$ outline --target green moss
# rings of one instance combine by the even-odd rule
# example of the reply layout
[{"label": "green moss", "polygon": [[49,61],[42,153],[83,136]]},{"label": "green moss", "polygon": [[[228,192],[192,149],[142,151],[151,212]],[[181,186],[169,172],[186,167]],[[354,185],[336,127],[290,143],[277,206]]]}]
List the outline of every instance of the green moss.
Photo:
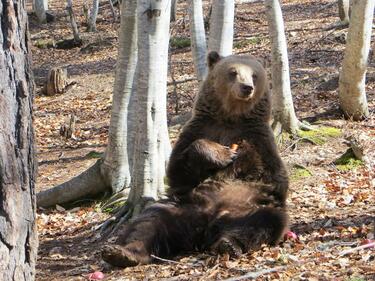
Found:
[{"label": "green moss", "polygon": [[104,153],[99,152],[95,151],[92,151],[88,152],[85,156],[85,158],[102,158],[104,155]]},{"label": "green moss", "polygon": [[306,131],[302,130],[298,130],[298,136],[317,145],[321,145],[325,143],[328,139],[333,138],[339,137],[342,133],[341,130],[333,127],[320,127],[313,130]]},{"label": "green moss", "polygon": [[34,44],[37,48],[45,49],[47,48],[51,48],[55,47],[56,44],[54,40],[50,39],[41,39],[37,40]]},{"label": "green moss", "polygon": [[243,48],[250,45],[255,45],[260,43],[261,41],[261,37],[252,37],[252,38],[241,40],[234,43],[234,48]]},{"label": "green moss", "polygon": [[358,167],[363,165],[363,162],[355,157],[355,156],[352,149],[350,147],[347,151],[336,160],[335,160],[334,164],[335,164],[337,169],[341,171],[347,171],[352,170]]},{"label": "green moss", "polygon": [[294,164],[292,169],[291,172],[290,179],[293,180],[298,180],[304,178],[306,178],[312,176],[312,172],[310,171],[305,167],[301,165],[295,164]]},{"label": "green moss", "polygon": [[182,37],[171,37],[170,40],[170,45],[172,48],[176,48],[178,49],[188,47],[190,47],[191,43],[190,38]]}]

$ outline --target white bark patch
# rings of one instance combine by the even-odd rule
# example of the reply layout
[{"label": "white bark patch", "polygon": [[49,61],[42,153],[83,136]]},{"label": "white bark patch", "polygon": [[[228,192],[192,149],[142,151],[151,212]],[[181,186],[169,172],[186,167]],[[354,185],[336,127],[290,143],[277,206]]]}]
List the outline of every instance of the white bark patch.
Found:
[{"label": "white bark patch", "polygon": [[365,80],[367,65],[367,60],[370,48],[372,25],[375,1],[371,0],[353,0],[352,10],[347,40],[342,69],[339,80],[339,92],[340,106],[346,115],[356,120],[360,119],[369,115],[368,106],[365,91]]},{"label": "white bark patch", "polygon": [[122,6],[120,35],[119,33],[119,52],[114,86],[113,101],[110,125],[109,130],[109,142],[107,148],[103,165],[103,170],[110,180],[110,185],[114,193],[120,191],[124,188],[129,187],[131,182],[131,168],[133,164],[134,143],[135,135],[135,128],[137,109],[137,104],[135,82],[138,55],[137,36],[137,16],[136,12],[137,4],[136,0],[130,1],[123,1]]},{"label": "white bark patch", "polygon": [[290,85],[290,79],[286,37],[284,31],[284,26],[280,4],[278,0],[265,0],[265,5],[269,29],[269,32],[271,44],[271,54],[272,66],[271,70],[272,76],[272,99],[274,123],[280,123],[283,129],[290,132],[296,132],[298,128],[298,120],[295,114]]},{"label": "white bark patch", "polygon": [[212,13],[210,23],[210,30],[208,47],[209,51],[216,51],[222,56],[227,56],[232,54],[233,43],[233,39],[234,11],[234,0],[215,0],[212,4]]},{"label": "white bark patch", "polygon": [[193,60],[198,81],[202,81],[205,77],[207,72],[206,61],[206,51],[207,53],[206,39],[204,26],[203,11],[203,7],[202,0],[190,0],[189,3],[190,32],[191,36],[191,45],[193,57]]}]

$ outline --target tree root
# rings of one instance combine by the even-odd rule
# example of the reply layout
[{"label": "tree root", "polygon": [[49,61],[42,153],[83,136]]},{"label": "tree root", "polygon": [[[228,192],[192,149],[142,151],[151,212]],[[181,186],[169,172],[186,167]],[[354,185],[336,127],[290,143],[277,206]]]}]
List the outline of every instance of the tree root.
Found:
[{"label": "tree root", "polygon": [[[124,202],[128,199],[130,191],[130,188],[125,188],[125,189],[113,195],[105,202],[103,204],[101,207],[102,210],[105,210],[109,208],[115,207],[121,203],[126,203]],[[117,212],[117,208],[113,211],[116,213]]]},{"label": "tree root", "polygon": [[339,21],[323,29],[326,31],[341,29],[343,29],[349,27],[349,21]]},{"label": "tree root", "polygon": [[111,190],[107,185],[101,173],[101,165],[102,161],[100,158],[95,164],[85,171],[79,175],[66,182],[47,190],[39,192],[37,195],[37,206],[42,207],[49,207],[53,206],[57,204],[63,204],[75,201],[84,198],[92,197],[104,192]]},{"label": "tree root", "polygon": [[100,230],[102,238],[110,236],[114,233],[119,229],[121,225],[128,221],[132,216],[134,209],[131,204],[124,204],[115,214],[95,229]]},{"label": "tree root", "polygon": [[122,225],[127,222],[132,218],[136,216],[147,206],[155,202],[154,198],[140,198],[135,206],[132,202],[127,201],[122,207],[120,207],[116,213],[103,223],[97,226],[95,230],[100,230],[102,238],[108,237],[112,235],[117,232]]}]

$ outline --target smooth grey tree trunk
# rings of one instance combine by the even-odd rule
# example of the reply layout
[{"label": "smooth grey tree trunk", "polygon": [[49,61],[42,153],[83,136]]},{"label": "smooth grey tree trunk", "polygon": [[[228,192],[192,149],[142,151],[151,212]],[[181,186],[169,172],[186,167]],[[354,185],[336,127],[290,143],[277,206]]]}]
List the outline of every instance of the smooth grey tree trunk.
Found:
[{"label": "smooth grey tree trunk", "polygon": [[271,70],[272,80],[272,95],[273,117],[274,118],[273,125],[274,130],[284,130],[291,133],[296,133],[300,126],[300,123],[297,118],[295,112],[291,93],[289,67],[287,48],[287,44],[284,29],[281,7],[278,0],[265,0],[265,6],[269,30],[271,46],[271,56],[272,66]]},{"label": "smooth grey tree trunk", "polygon": [[92,9],[91,7],[90,14],[89,23],[88,27],[88,31],[92,32],[96,31],[96,21],[98,13],[99,7],[99,0],[93,0]]},{"label": "smooth grey tree trunk", "polygon": [[79,42],[81,42],[81,40],[78,28],[77,26],[75,17],[72,6],[72,0],[67,0],[67,6],[66,8],[69,14],[71,26],[72,28],[74,39],[74,41]]},{"label": "smooth grey tree trunk", "polygon": [[175,22],[176,20],[177,12],[177,8],[178,0],[171,0],[171,13],[170,20],[171,22]]},{"label": "smooth grey tree trunk", "polygon": [[42,23],[46,23],[46,12],[48,9],[48,0],[33,0],[34,6],[34,11],[37,17],[39,22]]},{"label": "smooth grey tree trunk", "polygon": [[352,11],[343,63],[339,79],[339,94],[340,106],[346,116],[355,120],[360,120],[369,115],[367,100],[365,90],[365,82],[368,56],[370,48],[372,25],[375,1],[373,0],[353,0]]},{"label": "smooth grey tree trunk", "polygon": [[[89,169],[71,180],[49,190],[38,193],[38,205],[45,207],[69,202],[104,192],[116,193],[128,187],[132,187],[126,207],[131,207],[131,213],[136,213],[140,211],[146,201],[150,199],[157,200],[164,192],[164,181],[165,169],[171,148],[168,135],[166,105],[167,81],[167,67],[169,32],[169,19],[170,7],[166,0],[160,1],[160,8],[155,8],[149,13],[142,13],[137,10],[137,4],[144,8],[147,1],[141,3],[134,0],[123,1],[121,19],[119,57],[117,65],[113,100],[113,104],[109,134],[109,141],[104,158],[99,160]],[[143,32],[142,36],[138,37],[139,31]],[[138,20],[142,20],[141,24],[137,25]],[[143,57],[141,61],[137,61],[139,57]]]},{"label": "smooth grey tree trunk", "polygon": [[207,50],[206,39],[204,24],[203,11],[203,7],[202,0],[189,0],[189,13],[190,23],[191,45],[194,65],[197,78],[200,83],[205,77],[207,72],[206,61],[206,54]]},{"label": "smooth grey tree trunk", "polygon": [[38,245],[36,224],[35,185],[35,169],[32,118],[33,84],[29,54],[30,50],[27,40],[28,36],[27,15],[25,9],[25,1],[14,3],[10,1],[0,1],[0,25],[1,29],[0,36],[0,171],[0,280],[5,281],[29,281],[35,279],[35,265]]},{"label": "smooth grey tree trunk", "polygon": [[338,5],[339,15],[340,21],[349,23],[349,17],[350,1],[348,0],[338,0]]},{"label": "smooth grey tree trunk", "polygon": [[233,37],[234,29],[233,31],[234,21],[234,0],[214,0],[212,3],[212,12],[210,20],[210,29],[208,47],[209,51],[216,51],[222,56],[227,56],[232,54],[233,44]]},{"label": "smooth grey tree trunk", "polygon": [[47,207],[74,201],[82,198],[94,196],[104,192],[116,193],[130,186],[131,178],[132,159],[134,154],[134,146],[135,130],[133,125],[136,121],[136,92],[134,79],[136,70],[137,58],[137,39],[136,14],[137,0],[124,0],[122,3],[121,24],[119,38],[119,52],[114,86],[113,103],[109,132],[109,140],[104,159],[99,160],[87,170],[68,181],[52,188],[38,193],[37,198],[38,206]]},{"label": "smooth grey tree trunk", "polygon": [[133,174],[131,191],[127,203],[133,206],[133,215],[138,214],[149,200],[157,200],[164,192],[164,182],[166,158],[169,154],[170,148],[166,125],[166,104],[167,82],[168,50],[169,38],[170,4],[170,0],[163,0],[156,2],[158,5],[151,7],[148,13],[144,13],[150,6],[150,0],[138,0],[138,68],[143,70],[138,72],[137,83],[137,89],[138,109],[136,135],[135,141]]},{"label": "smooth grey tree trunk", "polygon": [[121,24],[119,38],[119,49],[113,96],[113,104],[109,132],[109,140],[102,169],[103,168],[108,178],[113,193],[116,193],[126,188],[130,187],[133,161],[135,134],[135,127],[137,110],[136,77],[136,71],[138,55],[137,30],[137,0],[130,0],[122,2]]}]

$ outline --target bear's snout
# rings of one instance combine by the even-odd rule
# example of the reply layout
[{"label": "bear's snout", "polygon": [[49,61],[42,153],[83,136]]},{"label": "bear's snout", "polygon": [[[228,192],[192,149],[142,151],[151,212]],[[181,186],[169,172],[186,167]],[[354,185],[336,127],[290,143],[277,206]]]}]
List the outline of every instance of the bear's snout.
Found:
[{"label": "bear's snout", "polygon": [[245,97],[247,97],[251,95],[253,91],[253,86],[249,84],[241,84],[240,88],[241,90],[241,94]]}]

